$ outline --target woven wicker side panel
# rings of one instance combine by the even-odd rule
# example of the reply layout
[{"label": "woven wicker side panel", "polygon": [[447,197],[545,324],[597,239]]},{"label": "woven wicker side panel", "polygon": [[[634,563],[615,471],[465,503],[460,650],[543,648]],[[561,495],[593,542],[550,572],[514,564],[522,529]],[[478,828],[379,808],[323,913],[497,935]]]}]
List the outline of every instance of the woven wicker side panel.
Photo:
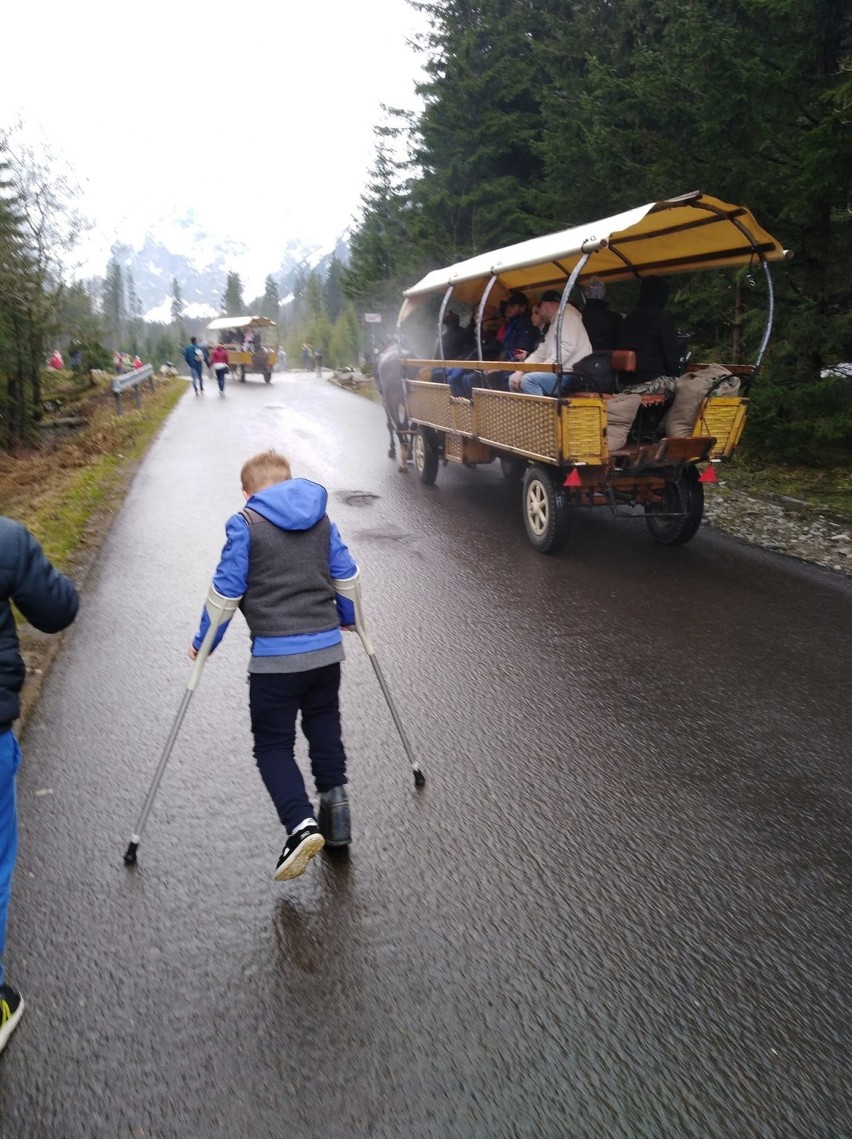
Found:
[{"label": "woven wicker side panel", "polygon": [[463,457],[463,441],[461,437],[456,435],[446,435],[444,442],[444,455],[447,460],[452,461],[461,462]]},{"label": "woven wicker side panel", "polygon": [[568,405],[563,407],[563,458],[575,462],[599,464],[603,461],[607,453],[604,440],[605,414],[605,401],[598,399],[573,399]]},{"label": "woven wicker side panel", "polygon": [[450,403],[450,388],[445,384],[427,382],[423,383],[413,381],[408,383],[408,401],[409,415],[413,420],[435,426],[449,429],[453,427]]},{"label": "woven wicker side panel", "polygon": [[711,452],[711,457],[717,458],[731,455],[739,442],[745,423],[748,401],[739,397],[712,397],[703,402],[694,429],[695,434],[715,437],[717,441]]},{"label": "woven wicker side panel", "polygon": [[468,434],[473,434],[474,430],[474,424],[473,405],[471,401],[461,398],[450,398],[450,406],[452,422],[454,428],[459,431]]},{"label": "woven wicker side panel", "polygon": [[559,462],[559,425],[556,400],[547,397],[527,396],[495,391],[475,390],[473,399],[475,432],[479,439],[498,447],[549,462]]}]

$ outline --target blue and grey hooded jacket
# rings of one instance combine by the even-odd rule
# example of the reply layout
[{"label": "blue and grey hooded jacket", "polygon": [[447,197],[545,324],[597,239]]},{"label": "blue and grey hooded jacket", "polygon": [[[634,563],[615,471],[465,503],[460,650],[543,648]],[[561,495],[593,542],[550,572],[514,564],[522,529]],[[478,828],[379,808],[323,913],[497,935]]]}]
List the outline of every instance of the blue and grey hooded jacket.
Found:
[{"label": "blue and grey hooded jacket", "polygon": [[40,631],[51,634],[60,631],[73,622],[78,608],[78,597],[73,583],[51,565],[37,541],[22,524],[0,516],[0,730],[6,730],[20,714],[19,694],[25,680],[25,666],[20,654],[17,630],[9,601],[15,604],[27,621]]},{"label": "blue and grey hooded jacket", "polygon": [[[327,493],[322,486],[304,479],[290,479],[266,488],[249,498],[245,510],[232,516],[226,524],[226,541],[212,586],[225,597],[243,596],[241,606],[252,636],[251,672],[297,672],[343,660],[341,626],[355,623],[353,603],[335,593],[330,579],[352,577],[358,569],[337,529],[326,515]],[[210,622],[205,610],[193,646],[199,648]],[[219,643],[227,626],[218,629],[213,648]]]}]

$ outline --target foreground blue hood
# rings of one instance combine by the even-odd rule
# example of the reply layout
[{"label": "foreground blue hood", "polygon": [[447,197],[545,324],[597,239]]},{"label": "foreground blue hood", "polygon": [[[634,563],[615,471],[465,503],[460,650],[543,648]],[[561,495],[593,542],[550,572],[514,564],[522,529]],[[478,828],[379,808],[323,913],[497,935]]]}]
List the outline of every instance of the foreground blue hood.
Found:
[{"label": "foreground blue hood", "polygon": [[325,515],[328,495],[324,487],[309,480],[298,478],[284,481],[264,489],[249,498],[246,505],[275,525],[285,530],[308,530]]}]

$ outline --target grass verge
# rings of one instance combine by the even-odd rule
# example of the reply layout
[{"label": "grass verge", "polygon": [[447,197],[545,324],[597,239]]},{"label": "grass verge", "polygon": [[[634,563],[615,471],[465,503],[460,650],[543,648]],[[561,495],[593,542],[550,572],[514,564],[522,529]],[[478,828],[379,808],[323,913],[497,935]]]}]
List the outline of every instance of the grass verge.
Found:
[{"label": "grass verge", "polygon": [[[126,406],[132,401],[125,397],[125,411],[116,415],[107,377],[97,386],[62,402],[62,419],[47,420],[43,430],[53,436],[50,442],[32,448],[0,453],[0,513],[24,523],[39,541],[49,559],[80,586],[92,564],[143,455],[178,399],[186,392],[186,384],[178,379],[157,380],[155,389],[143,392],[140,410]],[[19,621],[19,636],[29,678],[22,694],[23,724],[38,696],[41,683],[60,643],[60,638],[44,636]]]}]

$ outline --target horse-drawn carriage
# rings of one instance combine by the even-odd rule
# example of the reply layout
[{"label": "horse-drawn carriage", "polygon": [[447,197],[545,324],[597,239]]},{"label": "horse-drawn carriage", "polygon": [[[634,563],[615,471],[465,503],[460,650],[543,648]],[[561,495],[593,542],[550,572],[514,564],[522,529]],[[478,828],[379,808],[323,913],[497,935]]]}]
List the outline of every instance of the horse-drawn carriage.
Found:
[{"label": "horse-drawn carriage", "polygon": [[[406,291],[399,315],[397,343],[378,360],[377,378],[391,429],[391,454],[397,437],[404,460],[410,456],[423,483],[434,483],[442,461],[471,466],[499,460],[507,478],[523,481],[523,517],[529,541],[541,552],[557,551],[568,539],[572,507],[607,506],[618,516],[624,506],[641,508],[653,539],[668,546],[687,542],[699,529],[704,509],[703,483],[713,478],[712,465],[731,458],[743,433],[749,400],[748,395],[769,342],[774,306],[769,263],[790,256],[777,240],[761,228],[748,209],[696,192],[676,198],[650,203],[594,223],[535,238],[434,271]],[[765,286],[766,319],[752,362],[692,366],[675,391],[630,392],[631,352],[613,353],[611,361],[623,391],[573,390],[550,397],[501,390],[493,376],[511,370],[564,373],[559,357],[552,366],[483,359],[483,324],[496,302],[512,293],[560,290],[556,345],[570,294],[580,282],[596,277],[607,283],[731,268],[762,269]],[[441,359],[441,328],[450,304],[470,310],[476,345],[475,359]],[[455,396],[446,380],[449,371],[460,368],[474,377],[470,398]],[[419,342],[437,343],[437,359],[409,347]]]},{"label": "horse-drawn carriage", "polygon": [[207,327],[208,334],[227,349],[229,370],[236,372],[240,382],[244,382],[248,371],[262,375],[266,383],[270,383],[278,357],[277,345],[278,341],[277,326],[270,318],[254,315],[215,318]]}]

